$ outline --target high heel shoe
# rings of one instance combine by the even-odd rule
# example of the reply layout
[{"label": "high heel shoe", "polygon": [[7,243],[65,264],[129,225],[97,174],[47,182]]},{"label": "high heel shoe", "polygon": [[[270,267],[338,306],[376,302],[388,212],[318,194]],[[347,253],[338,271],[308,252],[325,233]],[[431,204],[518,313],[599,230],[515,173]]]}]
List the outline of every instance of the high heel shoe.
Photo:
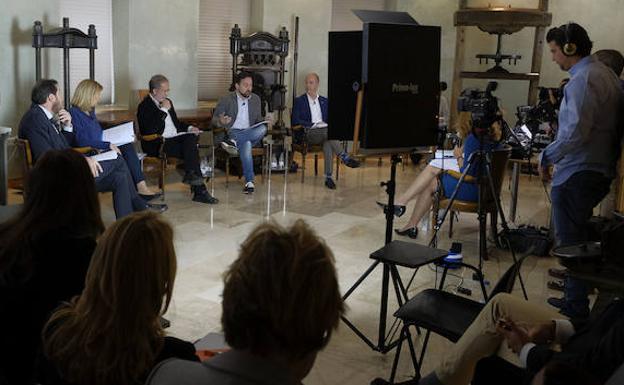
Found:
[{"label": "high heel shoe", "polygon": [[395,233],[401,236],[407,236],[412,239],[416,239],[418,234],[418,230],[416,226],[403,230],[395,229]]},{"label": "high heel shoe", "polygon": [[[394,216],[399,217],[401,217],[406,211],[406,206],[404,205],[394,205]],[[377,205],[383,208],[384,213],[386,213],[387,209],[387,205],[380,202],[376,201]]]}]

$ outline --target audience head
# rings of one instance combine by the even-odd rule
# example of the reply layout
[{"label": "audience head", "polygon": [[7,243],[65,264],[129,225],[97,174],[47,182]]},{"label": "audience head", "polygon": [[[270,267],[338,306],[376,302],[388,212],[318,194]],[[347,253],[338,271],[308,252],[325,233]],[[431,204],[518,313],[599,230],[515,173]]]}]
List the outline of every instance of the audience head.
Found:
[{"label": "audience head", "polygon": [[87,274],[83,293],[66,306],[59,309],[51,317],[44,330],[44,349],[47,356],[67,382],[81,384],[125,384],[138,383],[141,377],[153,366],[155,358],[162,347],[164,335],[159,319],[170,303],[176,271],[176,257],[173,244],[173,231],[170,225],[153,212],[142,212],[130,215],[119,220],[106,230],[95,250]]},{"label": "audience head", "polygon": [[63,100],[61,91],[56,80],[50,79],[42,79],[36,83],[32,90],[31,96],[31,100],[33,104],[41,105],[53,113],[58,113],[63,107]]},{"label": "audience head", "polygon": [[318,95],[318,91],[320,79],[318,74],[313,72],[308,74],[307,74],[305,78],[305,85],[306,91],[307,93],[315,96]]},{"label": "audience head", "polygon": [[52,150],[45,153],[37,162],[26,178],[24,193],[24,203],[18,215],[0,226],[0,282],[8,283],[13,282],[18,283],[29,279],[31,271],[30,243],[50,234],[61,234],[79,238],[90,237],[94,239],[104,230],[100,212],[100,206],[93,178],[88,165],[83,156],[72,150]]},{"label": "audience head", "polygon": [[71,104],[83,111],[88,112],[92,111],[100,100],[101,95],[103,88],[101,84],[94,80],[86,79],[79,83],[75,90],[71,100]]},{"label": "audience head", "polygon": [[442,81],[439,83],[440,91],[441,92],[443,92],[447,90],[448,86],[446,82]]},{"label": "audience head", "polygon": [[168,96],[168,92],[170,91],[168,79],[164,75],[158,74],[151,77],[149,83],[149,88],[150,92],[154,98],[159,102],[164,101]]},{"label": "audience head", "polygon": [[599,383],[583,369],[563,362],[551,361],[546,365],[535,375],[531,384],[534,385],[598,385]]},{"label": "audience head", "polygon": [[251,95],[253,87],[253,75],[249,72],[244,71],[239,73],[235,77],[235,82],[234,86],[236,91],[243,97],[247,98]]},{"label": "audience head", "polygon": [[619,77],[623,74],[624,66],[624,57],[619,51],[611,49],[606,49],[602,50],[599,50],[594,53],[593,56],[615,72],[615,74]]},{"label": "audience head", "polygon": [[[456,130],[459,137],[465,140],[472,132],[473,128],[472,113],[467,111],[461,111],[458,113],[458,117],[456,126]],[[489,136],[488,139],[492,141],[497,142],[501,140],[502,134],[502,130],[500,122],[494,122],[488,131]],[[502,115],[502,112],[499,113]]]},{"label": "audience head", "polygon": [[242,244],[238,259],[234,261],[225,274],[224,281],[222,323],[226,340],[232,348],[284,360],[289,366],[294,377],[301,379],[306,376],[311,368],[317,353],[327,344],[343,313],[344,307],[339,290],[333,255],[329,247],[300,219],[289,230],[272,223],[262,224],[255,229]]},{"label": "audience head", "polygon": [[593,44],[589,37],[587,32],[583,27],[578,24],[572,22],[560,26],[552,28],[548,31],[546,38],[552,55],[552,60],[556,62],[562,70],[567,71],[582,58],[591,54]]}]

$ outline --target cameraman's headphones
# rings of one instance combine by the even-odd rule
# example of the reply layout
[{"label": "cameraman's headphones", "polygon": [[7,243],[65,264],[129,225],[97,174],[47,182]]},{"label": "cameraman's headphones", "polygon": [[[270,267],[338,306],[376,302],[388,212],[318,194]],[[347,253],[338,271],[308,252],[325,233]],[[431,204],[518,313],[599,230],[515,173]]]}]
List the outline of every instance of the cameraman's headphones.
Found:
[{"label": "cameraman's headphones", "polygon": [[564,34],[565,32],[565,42],[563,46],[563,50],[562,50],[565,56],[572,56],[576,55],[577,51],[577,46],[576,44],[571,42],[571,38],[570,33],[571,22],[569,22],[565,27]]}]

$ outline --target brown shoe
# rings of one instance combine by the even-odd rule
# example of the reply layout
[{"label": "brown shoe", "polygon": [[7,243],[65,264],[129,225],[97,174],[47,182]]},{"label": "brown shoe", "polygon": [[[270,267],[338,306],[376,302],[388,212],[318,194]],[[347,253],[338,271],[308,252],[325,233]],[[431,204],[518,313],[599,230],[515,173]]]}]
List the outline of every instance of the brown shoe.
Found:
[{"label": "brown shoe", "polygon": [[565,279],[567,276],[567,269],[561,269],[553,268],[549,268],[548,271],[548,273],[551,277],[559,279]]},{"label": "brown shoe", "polygon": [[548,281],[547,286],[549,289],[563,292],[565,287],[564,283],[560,281]]}]

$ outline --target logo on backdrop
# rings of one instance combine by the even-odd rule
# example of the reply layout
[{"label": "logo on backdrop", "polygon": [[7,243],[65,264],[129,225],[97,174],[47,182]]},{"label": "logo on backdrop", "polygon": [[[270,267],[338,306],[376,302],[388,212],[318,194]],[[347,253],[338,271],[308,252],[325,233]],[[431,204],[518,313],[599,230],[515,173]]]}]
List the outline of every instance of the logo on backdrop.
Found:
[{"label": "logo on backdrop", "polygon": [[404,93],[409,92],[413,94],[418,94],[419,90],[419,88],[418,84],[408,83],[410,84],[397,83],[393,83],[392,86],[392,93]]}]

